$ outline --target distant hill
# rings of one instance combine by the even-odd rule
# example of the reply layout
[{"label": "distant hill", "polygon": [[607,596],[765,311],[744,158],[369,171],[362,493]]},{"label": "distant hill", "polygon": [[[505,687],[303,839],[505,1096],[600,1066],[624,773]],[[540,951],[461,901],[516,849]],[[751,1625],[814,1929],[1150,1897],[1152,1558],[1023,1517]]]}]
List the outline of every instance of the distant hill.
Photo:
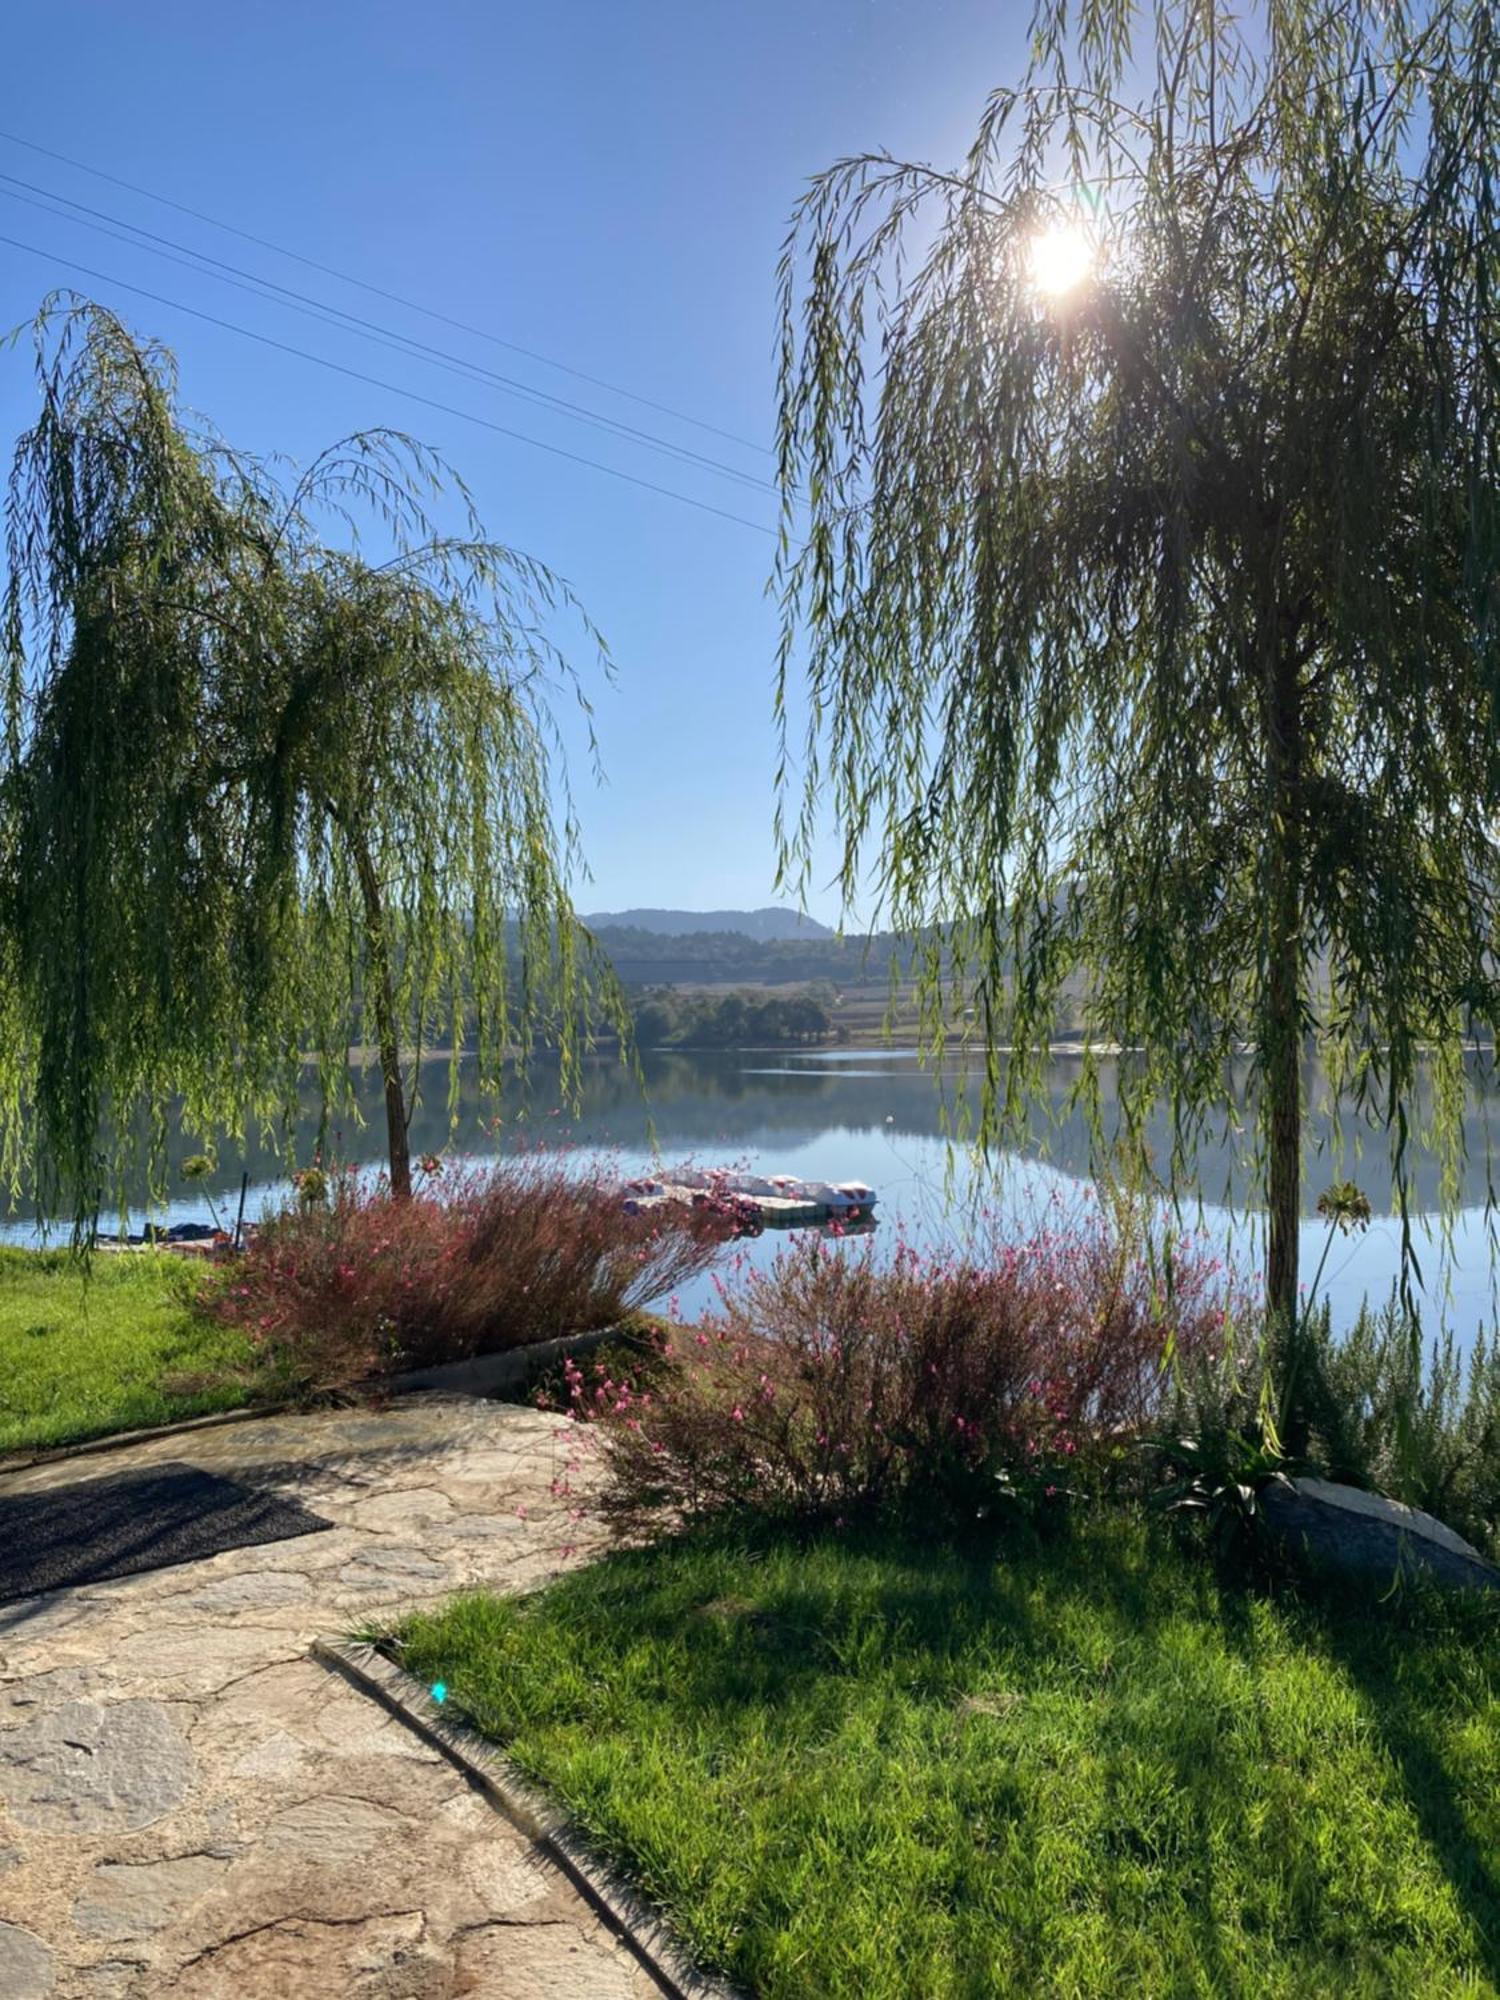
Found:
[{"label": "distant hill", "polygon": [[640,926],[595,918],[587,920],[619,978],[627,987],[771,985],[804,985],[831,980],[835,985],[884,979],[889,972],[893,956],[905,958],[897,941],[889,936],[842,938],[821,926],[788,936],[755,938],[742,931],[720,928],[669,935]]},{"label": "distant hill", "polygon": [[667,937],[682,937],[713,933],[735,933],[762,943],[825,939],[835,935],[830,928],[792,909],[773,906],[750,911],[738,910],[700,911],[642,908],[613,913],[595,913],[582,918],[588,928],[639,931]]}]

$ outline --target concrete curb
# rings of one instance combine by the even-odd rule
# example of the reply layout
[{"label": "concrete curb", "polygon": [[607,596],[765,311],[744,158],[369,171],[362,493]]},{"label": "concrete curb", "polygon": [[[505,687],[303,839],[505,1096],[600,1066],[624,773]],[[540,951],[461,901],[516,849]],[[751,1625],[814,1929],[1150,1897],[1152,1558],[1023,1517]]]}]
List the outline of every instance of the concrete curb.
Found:
[{"label": "concrete curb", "polygon": [[[525,1386],[549,1365],[566,1357],[586,1354],[614,1337],[630,1337],[632,1329],[618,1325],[388,1377],[376,1377],[354,1386],[349,1393],[356,1397],[384,1398],[433,1392],[482,1397]],[[237,1423],[258,1420],[326,1405],[317,1399],[306,1402],[290,1399],[284,1402],[256,1405],[184,1419],[168,1425],[131,1430],[73,1444],[35,1451],[25,1456],[0,1456],[0,1478],[39,1466]]]},{"label": "concrete curb", "polygon": [[591,1853],[564,1815],[475,1733],[449,1721],[424,1686],[368,1644],[317,1640],[311,1656],[374,1699],[459,1768],[495,1808],[554,1861],[607,1924],[616,1932],[671,2000],[743,2000],[734,1988],[700,1971],[686,1959],[658,1913]]},{"label": "concrete curb", "polygon": [[36,1466],[107,1452],[178,1435],[275,1416],[300,1407],[294,1402],[252,1406],[185,1419],[167,1425],[120,1432],[74,1444],[38,1450],[25,1457],[0,1457],[0,1477]]},{"label": "concrete curb", "polygon": [[549,1365],[564,1358],[586,1354],[611,1339],[630,1335],[630,1328],[614,1325],[605,1328],[561,1337],[371,1381],[366,1387],[370,1393],[393,1395],[435,1391],[456,1394],[484,1395],[525,1386]]}]

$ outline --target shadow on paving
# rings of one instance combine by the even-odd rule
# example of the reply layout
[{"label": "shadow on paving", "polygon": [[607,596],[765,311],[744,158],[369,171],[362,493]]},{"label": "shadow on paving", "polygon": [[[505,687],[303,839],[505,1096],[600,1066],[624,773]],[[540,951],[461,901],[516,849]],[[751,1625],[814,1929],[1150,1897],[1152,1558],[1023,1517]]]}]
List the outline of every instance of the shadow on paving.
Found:
[{"label": "shadow on paving", "polygon": [[331,1526],[293,1499],[185,1464],[158,1464],[146,1470],[94,1478],[38,1492],[0,1495],[0,1604],[23,1603],[42,1594],[192,1562],[227,1550],[275,1542],[321,1531]]}]

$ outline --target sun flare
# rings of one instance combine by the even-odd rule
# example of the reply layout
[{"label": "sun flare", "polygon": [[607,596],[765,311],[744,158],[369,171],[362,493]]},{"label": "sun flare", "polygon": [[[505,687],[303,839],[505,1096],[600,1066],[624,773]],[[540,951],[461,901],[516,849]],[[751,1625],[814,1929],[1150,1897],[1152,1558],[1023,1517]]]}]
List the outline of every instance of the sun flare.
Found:
[{"label": "sun flare", "polygon": [[1076,290],[1094,273],[1097,263],[1096,247],[1089,233],[1078,223],[1057,223],[1044,228],[1033,237],[1029,247],[1028,264],[1031,281],[1038,292],[1049,298],[1062,298]]}]

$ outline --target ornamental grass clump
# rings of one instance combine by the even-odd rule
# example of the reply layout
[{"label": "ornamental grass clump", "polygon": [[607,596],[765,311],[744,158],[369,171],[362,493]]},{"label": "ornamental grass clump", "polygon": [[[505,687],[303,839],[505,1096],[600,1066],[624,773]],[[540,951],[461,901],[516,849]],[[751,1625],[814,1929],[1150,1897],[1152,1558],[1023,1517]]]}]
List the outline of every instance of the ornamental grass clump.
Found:
[{"label": "ornamental grass clump", "polygon": [[1363,1303],[1351,1328],[1335,1334],[1327,1303],[1310,1315],[1305,1336],[1302,1395],[1309,1465],[1324,1476],[1365,1486],[1435,1516],[1493,1559],[1500,1559],[1500,1339],[1480,1327],[1466,1349],[1446,1324],[1426,1337],[1417,1311],[1394,1292],[1380,1310]]},{"label": "ornamental grass clump", "polygon": [[746,1273],[704,1325],[672,1330],[666,1360],[645,1389],[632,1379],[595,1382],[575,1368],[568,1383],[574,1413],[602,1418],[599,1437],[612,1480],[604,1505],[623,1526],[722,1509],[841,1518],[910,1509],[927,1518],[974,1519],[1007,1499],[1046,1499],[1077,1491],[1130,1462],[1129,1444],[1172,1405],[1179,1368],[1217,1368],[1232,1348],[1239,1303],[1223,1267],[1182,1247],[1165,1268],[1095,1215],[1066,1231],[1047,1231],[980,1256],[925,1256],[903,1242],[888,1259],[872,1249],[817,1240],[786,1250],[767,1271]]},{"label": "ornamental grass clump", "polygon": [[537,1150],[482,1167],[444,1171],[435,1161],[410,1201],[393,1201],[386,1180],[347,1171],[328,1174],[326,1201],[298,1200],[264,1222],[212,1303],[213,1314],[246,1331],[308,1389],[335,1388],[400,1368],[428,1366],[607,1326],[706,1271],[733,1230],[732,1219],[712,1207],[659,1209],[645,1215],[628,1215],[603,1163],[580,1168],[553,1151]]}]

